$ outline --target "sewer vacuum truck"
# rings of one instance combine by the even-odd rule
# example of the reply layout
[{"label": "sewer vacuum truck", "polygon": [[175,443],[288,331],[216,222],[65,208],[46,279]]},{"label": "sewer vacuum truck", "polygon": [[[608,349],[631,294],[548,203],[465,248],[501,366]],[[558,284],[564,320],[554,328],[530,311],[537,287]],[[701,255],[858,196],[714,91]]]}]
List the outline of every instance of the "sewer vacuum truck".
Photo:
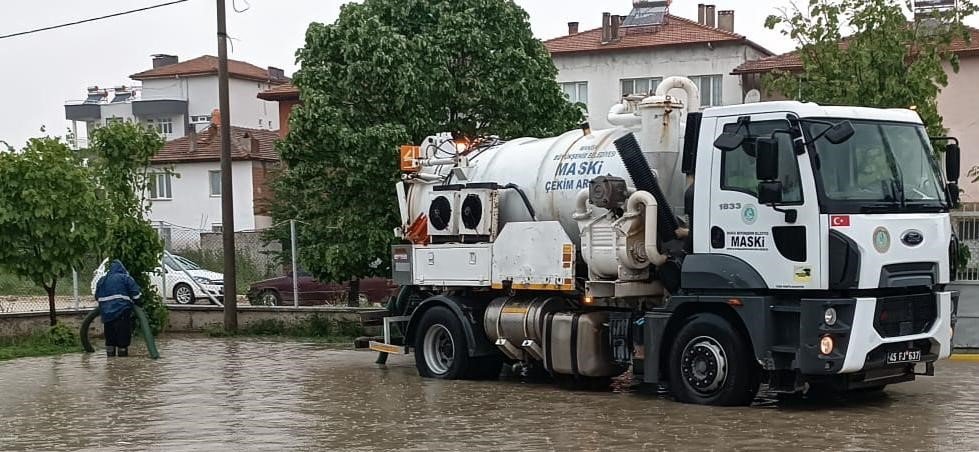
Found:
[{"label": "sewer vacuum truck", "polygon": [[[915,111],[826,106],[794,102],[768,102],[700,110],[698,87],[684,77],[663,80],[654,96],[629,96],[609,111],[610,130],[592,130],[586,125],[556,138],[501,141],[492,137],[475,140],[441,134],[401,149],[402,180],[396,186],[402,224],[394,231],[404,243],[393,247],[393,277],[402,289],[384,323],[384,338],[369,345],[381,353],[414,353],[416,368],[423,377],[446,379],[497,377],[503,363],[519,371],[545,373],[570,384],[604,384],[632,368],[633,377],[646,387],[669,391],[678,401],[711,405],[748,405],[763,382],[775,392],[799,392],[816,387],[839,391],[874,390],[934,373],[934,362],[949,357],[958,294],[945,288],[955,273],[957,246],[948,211],[958,200],[959,148],[955,138],[930,138]],[[936,139],[945,147],[945,175],[933,155]]]}]

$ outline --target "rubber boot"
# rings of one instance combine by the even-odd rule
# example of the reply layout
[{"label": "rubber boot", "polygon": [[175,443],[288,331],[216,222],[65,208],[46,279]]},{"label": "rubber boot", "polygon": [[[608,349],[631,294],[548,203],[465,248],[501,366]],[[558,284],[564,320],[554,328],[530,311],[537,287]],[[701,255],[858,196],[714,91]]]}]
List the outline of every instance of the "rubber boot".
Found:
[{"label": "rubber boot", "polygon": [[116,347],[112,346],[108,346],[107,345],[106,350],[107,357],[113,357],[117,356],[117,351]]},{"label": "rubber boot", "polygon": [[128,348],[118,348],[118,356],[121,357],[128,357]]}]

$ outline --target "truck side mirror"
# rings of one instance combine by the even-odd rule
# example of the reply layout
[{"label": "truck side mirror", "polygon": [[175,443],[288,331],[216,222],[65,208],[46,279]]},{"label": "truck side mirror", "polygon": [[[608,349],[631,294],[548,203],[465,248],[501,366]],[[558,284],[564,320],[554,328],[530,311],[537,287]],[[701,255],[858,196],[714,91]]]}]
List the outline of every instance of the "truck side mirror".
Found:
[{"label": "truck side mirror", "polygon": [[772,206],[777,205],[782,203],[782,183],[779,181],[764,181],[759,183],[758,188],[758,199],[759,203]]},{"label": "truck side mirror", "polygon": [[826,139],[831,143],[835,145],[841,144],[849,140],[855,133],[855,129],[850,121],[843,121],[836,124],[825,132]]},{"label": "truck side mirror", "polygon": [[714,141],[714,146],[719,149],[726,152],[732,151],[740,147],[744,141],[744,136],[736,133],[732,133],[724,132]]},{"label": "truck side mirror", "polygon": [[947,145],[945,153],[946,179],[947,178],[949,182],[956,182],[959,180],[961,169],[961,155],[960,146],[954,142]]},{"label": "truck side mirror", "polygon": [[774,181],[778,179],[779,167],[778,142],[773,138],[758,138],[755,143],[756,165],[756,178],[760,181]]}]

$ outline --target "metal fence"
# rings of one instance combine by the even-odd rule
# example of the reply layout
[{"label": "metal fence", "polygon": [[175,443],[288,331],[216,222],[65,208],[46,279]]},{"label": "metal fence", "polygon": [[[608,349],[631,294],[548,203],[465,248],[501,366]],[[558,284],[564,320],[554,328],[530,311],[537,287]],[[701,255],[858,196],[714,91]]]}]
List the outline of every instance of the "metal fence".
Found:
[{"label": "metal fence", "polygon": [[[193,229],[165,223],[154,223],[154,227],[163,239],[166,251],[156,272],[150,275],[151,282],[160,295],[166,294],[166,303],[223,303],[223,244],[221,231]],[[237,282],[238,290],[235,299],[239,303],[250,303],[246,296],[251,285],[259,281],[286,276],[288,267],[281,264],[283,256],[281,243],[266,241],[262,231],[245,231],[236,233]],[[92,257],[72,275],[61,278],[56,285],[55,308],[59,311],[86,310],[96,307],[93,291],[94,284],[102,274],[106,260]],[[9,273],[0,272],[0,313],[45,312],[49,310],[49,299],[45,290],[30,281]],[[177,295],[185,295],[178,299]]]},{"label": "metal fence", "polygon": [[967,263],[964,267],[959,269],[957,276],[958,282],[973,283],[979,283],[979,203],[964,204],[962,208],[952,213],[952,225],[957,237],[964,246],[968,248],[971,256]]},{"label": "metal fence", "polygon": [[[219,230],[203,230],[183,227],[166,223],[157,223],[155,226],[163,239],[167,253],[163,257],[160,268],[166,270],[153,276],[154,283],[170,302],[185,304],[189,302],[221,304],[224,277],[223,273],[224,255],[223,233]],[[276,241],[268,241],[263,231],[240,231],[235,233],[236,277],[237,289],[236,300],[240,303],[248,303],[248,292],[253,283],[287,276],[288,267],[281,264],[284,257],[282,244]],[[192,295],[188,301],[187,294]]]},{"label": "metal fence", "polygon": [[[166,246],[159,267],[149,277],[154,288],[168,303],[191,304],[222,304],[230,299],[241,304],[269,306],[349,305],[349,285],[345,283],[327,283],[319,281],[301,271],[292,273],[292,268],[302,266],[290,259],[301,247],[297,234],[303,226],[302,222],[292,221],[279,225],[287,232],[285,240],[270,240],[265,231],[241,231],[235,233],[236,274],[237,292],[233,298],[224,292],[223,257],[224,251],[222,231],[190,228],[163,222],[153,224]],[[85,310],[95,307],[93,286],[102,273],[107,260],[93,258],[74,274],[61,279],[57,284],[55,304],[58,311]],[[40,312],[49,310],[48,296],[43,289],[21,278],[0,272],[0,313]],[[393,285],[385,279],[368,279],[360,282],[360,290],[353,298],[359,306],[382,305],[393,292]]]}]

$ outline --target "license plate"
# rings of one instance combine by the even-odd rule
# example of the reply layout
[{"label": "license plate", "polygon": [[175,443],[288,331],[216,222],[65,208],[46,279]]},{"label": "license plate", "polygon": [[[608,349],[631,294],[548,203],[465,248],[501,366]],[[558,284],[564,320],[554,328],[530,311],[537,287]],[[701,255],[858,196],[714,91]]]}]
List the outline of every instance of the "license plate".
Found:
[{"label": "license plate", "polygon": [[921,362],[921,350],[903,350],[905,351],[889,352],[887,355],[886,360],[887,364]]}]

